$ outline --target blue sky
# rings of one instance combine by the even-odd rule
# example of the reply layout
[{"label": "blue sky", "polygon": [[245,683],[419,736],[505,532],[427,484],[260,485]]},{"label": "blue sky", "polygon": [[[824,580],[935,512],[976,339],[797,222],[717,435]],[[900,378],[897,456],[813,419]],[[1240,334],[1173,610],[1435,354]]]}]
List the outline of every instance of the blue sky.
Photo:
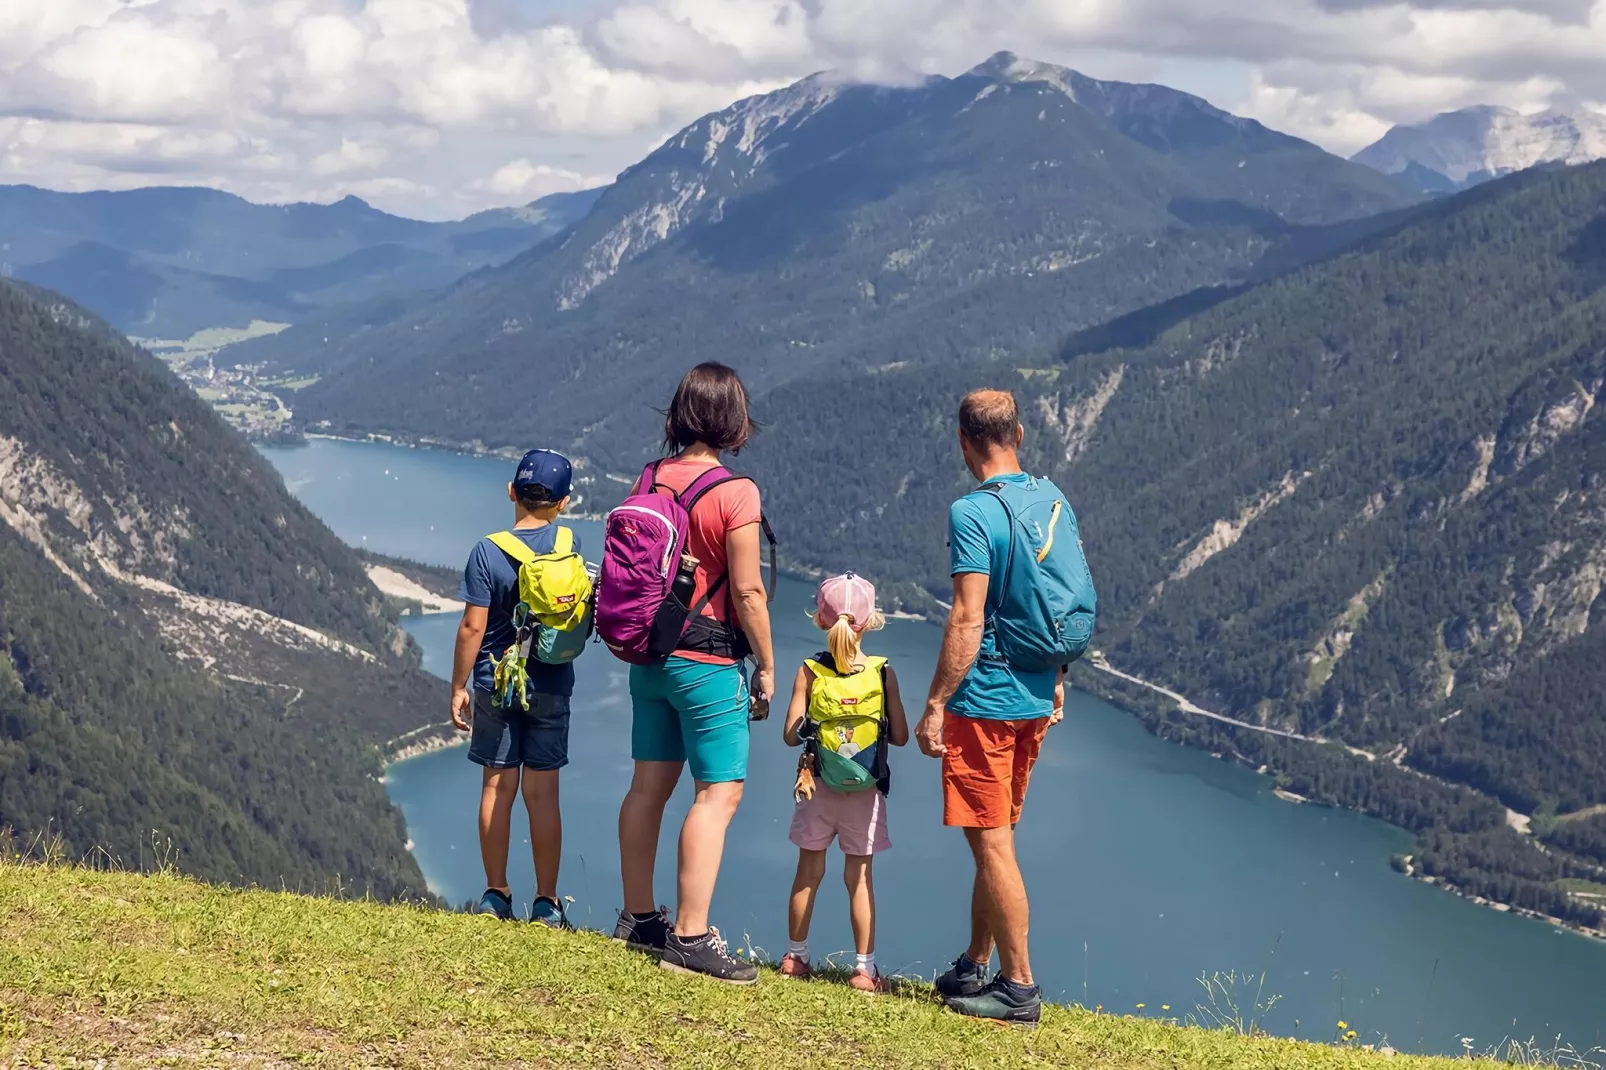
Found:
[{"label": "blue sky", "polygon": [[0,0],[0,180],[79,190],[165,183],[215,185],[262,201],[327,200],[353,193],[392,211],[439,219],[606,180],[698,115],[826,68],[865,80],[906,80],[926,74],[957,74],[1001,49],[1074,67],[1099,78],[1164,82],[1347,155],[1381,136],[1393,124],[1480,102],[1525,109],[1595,107],[1606,96],[1606,0],[816,0],[59,0]]}]

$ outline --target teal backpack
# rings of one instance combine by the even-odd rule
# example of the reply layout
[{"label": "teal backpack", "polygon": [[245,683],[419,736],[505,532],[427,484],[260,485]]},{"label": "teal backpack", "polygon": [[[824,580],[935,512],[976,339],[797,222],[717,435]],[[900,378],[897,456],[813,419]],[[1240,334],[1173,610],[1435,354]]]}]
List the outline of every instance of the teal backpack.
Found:
[{"label": "teal backpack", "polygon": [[1059,489],[1050,481],[1033,477],[1025,484],[1003,479],[982,485],[978,490],[1000,503],[1009,521],[1009,544],[1001,583],[988,593],[991,611],[985,623],[997,656],[1022,673],[1053,671],[1080,658],[1088,650],[1095,626],[1096,593],[1073,510]]}]

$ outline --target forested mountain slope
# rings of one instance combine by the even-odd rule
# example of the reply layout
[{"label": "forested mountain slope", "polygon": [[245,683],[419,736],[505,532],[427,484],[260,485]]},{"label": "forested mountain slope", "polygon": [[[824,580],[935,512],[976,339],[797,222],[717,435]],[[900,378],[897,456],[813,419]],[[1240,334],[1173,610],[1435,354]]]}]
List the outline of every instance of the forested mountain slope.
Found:
[{"label": "forested mountain slope", "polygon": [[[1265,284],[1182,322],[1147,346],[1027,365],[1019,358],[959,366],[866,372],[759,399],[768,430],[745,462],[759,477],[784,545],[800,564],[910,582],[932,599],[949,589],[940,518],[966,482],[952,438],[956,398],[974,385],[1011,385],[1024,403],[1032,468],[1056,478],[1077,507],[1102,600],[1099,645],[1120,668],[1179,690],[1207,709],[1305,735],[1344,741],[1379,757],[1338,774],[1244,732],[1234,746],[1310,775],[1301,783],[1419,829],[1496,829],[1503,814],[1440,791],[1440,781],[1465,785],[1539,820],[1606,803],[1606,420],[1598,403],[1606,382],[1606,164],[1516,176],[1449,200],[1346,254]],[[1599,819],[1557,830],[1601,857]],[[821,420],[818,398],[829,397],[831,420]]]},{"label": "forested mountain slope", "polygon": [[154,359],[60,297],[0,280],[0,664],[0,824],[23,837],[60,835],[77,856],[99,848],[130,867],[167,860],[206,878],[327,889],[337,882],[382,896],[422,893],[424,881],[404,846],[405,828],[378,781],[381,743],[427,723],[440,698],[386,613],[355,555],[289,495],[277,474]]},{"label": "forested mountain slope", "polygon": [[[344,429],[393,431],[505,447],[536,437],[600,457],[635,451],[635,422],[690,364],[712,355],[741,360],[754,384],[771,386],[838,365],[942,364],[1030,347],[1052,348],[1069,332],[1191,290],[1243,278],[1288,229],[1359,217],[1410,203],[1418,195],[1390,179],[1169,88],[1103,82],[1003,53],[961,77],[904,88],[843,84],[819,76],[702,118],[620,177],[581,224],[503,267],[478,273],[441,298],[388,318],[360,317],[344,331],[315,327],[242,346],[237,357],[325,377],[294,399],[298,417]],[[561,382],[561,404],[541,402]]]},{"label": "forested mountain slope", "polygon": [[122,329],[147,338],[182,338],[207,327],[244,327],[254,319],[297,323],[330,306],[391,293],[444,287],[474,270],[508,260],[586,215],[599,191],[556,195],[520,208],[484,212],[457,223],[431,223],[391,216],[351,196],[335,204],[258,205],[219,191],[201,188],[161,188],[73,193],[10,185],[0,188],[0,273],[55,289]]}]

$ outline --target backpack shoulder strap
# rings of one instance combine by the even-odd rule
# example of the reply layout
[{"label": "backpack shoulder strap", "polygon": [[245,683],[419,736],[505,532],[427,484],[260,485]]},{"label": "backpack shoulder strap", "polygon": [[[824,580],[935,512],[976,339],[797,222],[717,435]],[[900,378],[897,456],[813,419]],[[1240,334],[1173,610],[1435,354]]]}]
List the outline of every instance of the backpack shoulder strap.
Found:
[{"label": "backpack shoulder strap", "polygon": [[745,479],[751,481],[750,477],[740,476],[731,472],[722,465],[715,465],[702,474],[675,496],[689,515],[699,500],[710,491],[728,482]]},{"label": "backpack shoulder strap", "polygon": [[808,671],[827,680],[837,675],[837,664],[827,652],[822,652],[811,657],[804,657],[803,664],[808,665]]},{"label": "backpack shoulder strap", "polygon": [[521,566],[535,560],[538,555],[532,550],[520,539],[509,531],[502,531],[485,537]]},{"label": "backpack shoulder strap", "polygon": [[574,532],[570,527],[560,526],[556,529],[553,554],[561,556],[573,554]]}]

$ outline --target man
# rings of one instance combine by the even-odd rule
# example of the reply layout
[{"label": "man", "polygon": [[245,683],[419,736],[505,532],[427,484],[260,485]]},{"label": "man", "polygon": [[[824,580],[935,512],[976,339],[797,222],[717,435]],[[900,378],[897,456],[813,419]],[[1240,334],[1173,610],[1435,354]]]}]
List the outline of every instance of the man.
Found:
[{"label": "man", "polygon": [[[1064,668],[1022,673],[999,655],[991,621],[1004,600],[1003,584],[1020,582],[1005,567],[1011,551],[1011,518],[1001,501],[983,487],[1015,483],[1022,494],[1059,494],[1022,471],[1017,455],[1024,437],[1013,395],[1002,391],[975,391],[964,399],[960,411],[959,443],[967,467],[981,485],[951,506],[949,530],[953,601],[924,715],[915,733],[922,752],[943,759],[944,825],[963,829],[975,860],[970,946],[935,983],[950,1008],[968,1016],[1031,1024],[1040,1018],[1041,996],[1032,974],[1027,945],[1029,910],[1025,886],[1015,857],[1014,828],[1019,821],[1030,774],[1048,727],[1062,717]],[[985,976],[995,945],[1000,955],[1000,971],[989,984]]]},{"label": "man", "polygon": [[[560,929],[568,924],[557,890],[562,838],[558,771],[568,763],[568,737],[574,674],[572,664],[552,665],[528,658],[527,711],[517,704],[505,709],[495,706],[493,658],[501,659],[518,636],[512,615],[519,603],[517,563],[488,537],[474,545],[458,595],[466,605],[456,640],[452,683],[451,718],[458,730],[471,732],[468,758],[484,769],[478,831],[487,886],[477,910],[508,921],[515,917],[507,869],[513,806],[521,790],[529,818],[536,879],[536,897],[530,919]],[[555,522],[568,503],[572,481],[571,463],[550,450],[532,450],[521,461],[507,492],[516,516],[511,534],[537,555],[554,552],[558,529]],[[574,536],[573,551],[580,552],[579,536]]]}]

